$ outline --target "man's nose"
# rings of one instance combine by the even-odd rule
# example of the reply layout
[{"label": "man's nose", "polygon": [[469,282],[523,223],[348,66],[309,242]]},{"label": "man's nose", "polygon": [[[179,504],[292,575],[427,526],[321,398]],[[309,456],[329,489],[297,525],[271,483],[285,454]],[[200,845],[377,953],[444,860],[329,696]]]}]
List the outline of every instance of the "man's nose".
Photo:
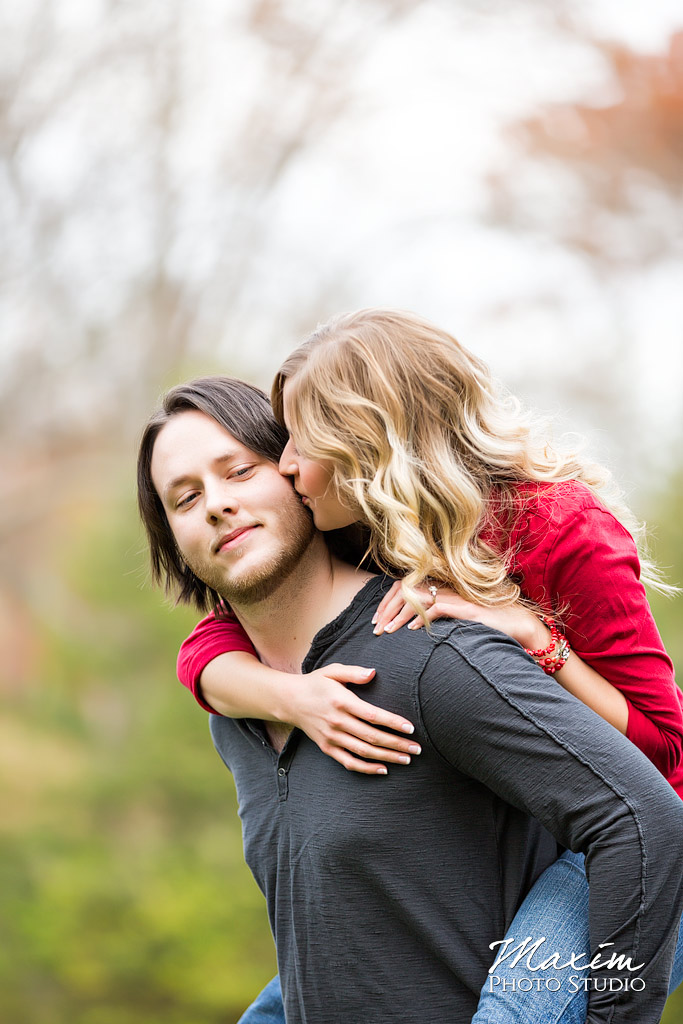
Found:
[{"label": "man's nose", "polygon": [[291,440],[288,440],[279,462],[279,473],[285,476],[293,476],[297,474],[298,465],[292,451],[293,446]]},{"label": "man's nose", "polygon": [[207,520],[214,523],[234,513],[237,509],[237,502],[233,491],[223,482],[219,482],[206,489],[205,502],[205,508]]}]

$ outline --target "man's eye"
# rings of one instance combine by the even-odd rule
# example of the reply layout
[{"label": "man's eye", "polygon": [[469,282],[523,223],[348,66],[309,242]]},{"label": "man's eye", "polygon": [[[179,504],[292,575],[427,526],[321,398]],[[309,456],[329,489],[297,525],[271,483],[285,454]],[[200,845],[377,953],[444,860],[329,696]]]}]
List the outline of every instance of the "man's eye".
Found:
[{"label": "man's eye", "polygon": [[230,475],[233,477],[240,477],[244,476],[252,471],[254,467],[252,466],[246,466],[248,467],[243,467],[235,471]]},{"label": "man's eye", "polygon": [[191,494],[187,495],[183,498],[177,502],[176,508],[180,509],[189,505],[193,501],[196,496],[196,492],[192,492]]}]

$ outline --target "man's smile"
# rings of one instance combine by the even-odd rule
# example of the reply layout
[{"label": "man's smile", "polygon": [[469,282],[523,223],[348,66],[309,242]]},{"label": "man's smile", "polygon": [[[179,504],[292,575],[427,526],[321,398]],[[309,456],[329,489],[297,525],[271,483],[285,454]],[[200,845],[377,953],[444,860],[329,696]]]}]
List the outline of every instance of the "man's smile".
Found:
[{"label": "man's smile", "polygon": [[228,533],[222,535],[214,545],[214,552],[218,554],[238,546],[241,542],[257,528],[261,524],[251,524],[253,525],[239,527]]}]

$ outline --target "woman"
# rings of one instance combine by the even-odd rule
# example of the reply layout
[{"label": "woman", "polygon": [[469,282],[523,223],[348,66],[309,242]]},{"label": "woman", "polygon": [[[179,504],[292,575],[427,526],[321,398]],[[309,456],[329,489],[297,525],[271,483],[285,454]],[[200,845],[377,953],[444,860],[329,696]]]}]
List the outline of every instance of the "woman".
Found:
[{"label": "woman", "polygon": [[[291,435],[280,464],[323,532],[363,525],[371,558],[382,568],[403,578],[378,608],[376,632],[397,628],[413,617],[412,627],[443,615],[477,620],[512,635],[557,681],[631,739],[683,795],[681,698],[645,598],[635,544],[627,530],[637,525],[608,484],[607,474],[575,453],[554,449],[538,423],[492,381],[485,366],[442,330],[411,314],[371,309],[335,319],[320,329],[285,361],[273,386],[273,408]],[[260,665],[236,621],[208,617],[182,647],[178,673],[200,698],[200,682],[205,706],[229,715],[279,719],[300,726],[323,750],[353,770],[384,773],[387,763],[406,763],[420,748],[406,736],[412,724],[369,705],[341,684],[368,682],[367,668],[335,666],[293,680]],[[545,935],[550,948],[577,952],[587,945],[587,885],[581,857],[567,852],[538,880],[511,926],[510,936]],[[531,1019],[570,1022],[586,1019],[586,990],[489,991],[485,985],[475,1021],[514,1020],[527,1000]],[[255,1024],[260,1010],[278,1001],[275,983],[242,1020]],[[644,562],[642,577],[658,585],[653,567]],[[563,619],[561,633],[552,616]]]}]

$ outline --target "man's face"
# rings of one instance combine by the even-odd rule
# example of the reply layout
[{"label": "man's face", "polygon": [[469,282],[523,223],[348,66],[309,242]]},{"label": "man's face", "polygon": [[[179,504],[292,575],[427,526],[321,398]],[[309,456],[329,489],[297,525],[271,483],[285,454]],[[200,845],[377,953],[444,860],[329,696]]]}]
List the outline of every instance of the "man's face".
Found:
[{"label": "man's face", "polygon": [[198,411],[189,410],[173,416],[158,434],[152,454],[151,475],[182,557],[197,576],[237,607],[263,600],[289,575],[315,536],[315,528],[288,480],[281,475],[276,464],[246,448],[212,418]]}]

